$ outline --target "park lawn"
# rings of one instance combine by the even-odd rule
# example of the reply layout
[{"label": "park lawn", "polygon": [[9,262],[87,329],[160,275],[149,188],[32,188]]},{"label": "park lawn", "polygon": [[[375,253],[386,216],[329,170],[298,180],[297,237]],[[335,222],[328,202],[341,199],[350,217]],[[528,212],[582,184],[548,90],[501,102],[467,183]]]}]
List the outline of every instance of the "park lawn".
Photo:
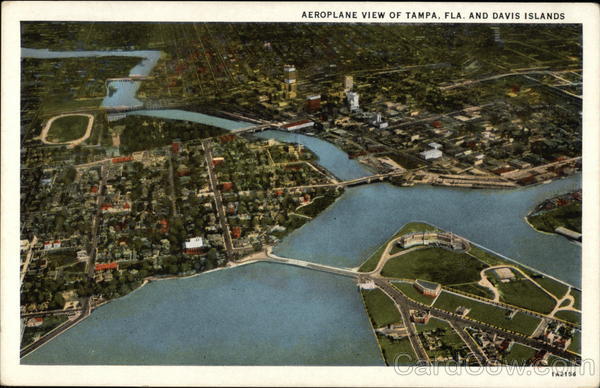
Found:
[{"label": "park lawn", "polygon": [[416,250],[389,260],[384,267],[382,271],[382,276],[410,279],[421,279],[446,284],[466,283],[480,280],[480,271],[486,267],[482,262],[464,253],[460,253],[440,248],[435,247]]},{"label": "park lawn", "polygon": [[497,256],[482,249],[471,244],[471,245],[468,251],[469,254],[488,264],[490,266],[505,264],[514,264]]},{"label": "park lawn", "polygon": [[578,329],[574,334],[572,338],[571,344],[569,345],[568,350],[574,352],[578,354],[581,354],[581,333]]},{"label": "park lawn", "polygon": [[506,283],[497,282],[496,286],[499,291],[501,296],[500,298],[502,302],[530,310],[547,314],[551,312],[556,303],[553,299],[529,280],[527,279],[521,279],[515,280]]},{"label": "park lawn", "polygon": [[372,290],[361,290],[366,309],[373,324],[374,328],[379,328],[397,322],[402,322],[402,317],[391,299],[379,289],[374,289]]},{"label": "park lawn", "polygon": [[377,338],[384,356],[385,361],[388,366],[403,365],[415,365],[418,360],[413,348],[408,338],[403,338],[399,340],[392,340],[382,335],[378,335]]},{"label": "park lawn", "polygon": [[565,284],[548,277],[544,277],[542,278],[534,278],[533,280],[540,285],[549,292],[558,298],[562,298],[569,290],[569,286]]},{"label": "park lawn", "polygon": [[514,343],[510,351],[504,358],[504,363],[515,366],[522,366],[526,365],[526,362],[532,358],[536,354],[537,350],[534,348],[517,343]]},{"label": "park lawn", "polygon": [[447,286],[450,288],[458,291],[467,293],[483,297],[489,299],[493,299],[494,295],[492,291],[487,288],[480,285],[475,282],[471,283]]},{"label": "park lawn", "polygon": [[391,240],[397,238],[401,235],[417,231],[423,231],[438,230],[434,227],[424,223],[412,222],[405,225],[391,237],[383,244],[363,263],[359,269],[359,272],[368,272],[373,271],[376,267],[385,249]]},{"label": "park lawn", "polygon": [[74,140],[80,138],[85,134],[89,120],[88,116],[75,115],[69,116],[61,117],[53,121],[47,135],[47,140],[54,142],[65,142]]},{"label": "park lawn", "polygon": [[562,226],[575,231],[581,233],[581,223],[582,217],[581,202],[572,202],[572,203],[548,211],[542,214],[528,217],[528,220],[533,227],[538,230],[550,233],[554,233],[556,228]]},{"label": "park lawn", "polygon": [[422,294],[415,289],[413,283],[405,283],[393,282],[392,285],[396,288],[400,290],[403,294],[409,298],[421,303],[431,306],[435,298],[430,297]]},{"label": "park lawn", "polygon": [[64,271],[69,272],[74,272],[76,273],[85,271],[86,263],[84,262],[77,262],[77,263],[67,266],[64,269]]},{"label": "park lawn", "polygon": [[77,110],[82,111],[89,110],[89,111],[98,109],[102,104],[104,97],[84,99],[85,98],[77,99],[63,98],[60,96],[47,95],[41,100],[40,111],[44,116],[52,116],[67,111],[75,111]]},{"label": "park lawn", "polygon": [[579,312],[568,310],[563,310],[555,313],[554,316],[557,318],[573,323],[577,325],[581,325],[581,313]]},{"label": "park lawn", "polygon": [[560,307],[564,307],[568,305],[569,305],[570,301],[568,299],[564,299],[566,300],[563,300],[559,306]]},{"label": "park lawn", "polygon": [[576,309],[581,310],[581,291],[571,288],[571,294],[574,298],[574,302],[573,307]]},{"label": "park lawn", "polygon": [[454,313],[459,306],[463,306],[471,309],[467,316],[469,318],[496,326],[505,329],[521,333],[527,335],[531,335],[540,322],[540,318],[535,317],[524,313],[519,312],[511,319],[507,318],[509,310],[507,309],[453,294],[443,291],[432,306]]},{"label": "park lawn", "polygon": [[64,250],[49,251],[46,255],[49,263],[55,263],[56,267],[60,267],[74,264],[77,260],[76,251],[73,249],[62,249]]},{"label": "park lawn", "polygon": [[310,204],[301,207],[296,210],[296,213],[304,215],[311,217],[315,217],[334,202],[338,198],[334,196],[322,196],[320,197],[316,197]]}]

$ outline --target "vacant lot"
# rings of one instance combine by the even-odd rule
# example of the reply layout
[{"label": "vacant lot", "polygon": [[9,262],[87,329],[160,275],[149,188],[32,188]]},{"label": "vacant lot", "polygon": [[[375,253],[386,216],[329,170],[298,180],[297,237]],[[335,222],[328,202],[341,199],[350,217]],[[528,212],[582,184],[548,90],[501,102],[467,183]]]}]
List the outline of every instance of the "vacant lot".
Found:
[{"label": "vacant lot", "polygon": [[61,143],[71,141],[80,138],[85,134],[89,119],[87,116],[75,115],[70,116],[66,116],[55,119],[52,123],[48,131],[47,140],[51,142]]},{"label": "vacant lot", "polygon": [[520,344],[514,343],[509,353],[505,356],[504,361],[506,364],[513,365],[521,366],[526,365],[526,362],[534,356],[536,352],[536,349]]},{"label": "vacant lot", "polygon": [[378,335],[377,338],[381,347],[387,366],[402,365],[414,365],[417,361],[417,357],[408,338],[404,338],[399,340],[392,340],[384,336]]},{"label": "vacant lot", "polygon": [[440,248],[428,248],[410,252],[393,259],[387,262],[382,271],[382,275],[390,277],[427,280],[444,284],[451,284],[472,282],[480,279],[480,271],[486,267],[482,262],[464,253],[460,253]]},{"label": "vacant lot", "polygon": [[73,264],[77,261],[76,255],[76,251],[73,249],[62,249],[48,252],[46,256],[49,263],[53,263],[56,267],[60,267]]},{"label": "vacant lot", "polygon": [[459,306],[464,306],[471,309],[467,317],[503,328],[528,335],[532,334],[539,323],[541,319],[519,312],[511,319],[508,318],[509,310],[496,306],[445,292],[443,292],[436,301],[433,306],[454,313]]},{"label": "vacant lot", "polygon": [[499,283],[496,285],[501,295],[501,301],[516,306],[539,312],[546,314],[551,312],[555,305],[555,301],[548,295],[529,280],[527,279],[520,279],[505,283]]}]

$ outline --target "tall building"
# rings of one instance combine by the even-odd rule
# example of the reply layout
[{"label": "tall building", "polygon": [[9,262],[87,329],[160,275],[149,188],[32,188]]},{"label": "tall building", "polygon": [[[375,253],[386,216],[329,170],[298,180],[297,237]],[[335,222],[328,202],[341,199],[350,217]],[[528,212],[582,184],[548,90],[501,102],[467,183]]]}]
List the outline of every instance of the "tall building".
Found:
[{"label": "tall building", "polygon": [[353,76],[348,75],[344,77],[344,89],[346,92],[352,90],[353,86]]},{"label": "tall building", "polygon": [[310,113],[319,111],[321,107],[321,95],[313,95],[311,96],[307,96],[306,103],[306,111]]},{"label": "tall building", "polygon": [[284,65],[284,80],[283,89],[284,95],[286,99],[294,99],[297,95],[297,87],[296,70],[295,66],[291,65]]},{"label": "tall building", "polygon": [[359,109],[359,94],[355,92],[348,92],[347,95],[347,100],[351,111],[355,111]]}]

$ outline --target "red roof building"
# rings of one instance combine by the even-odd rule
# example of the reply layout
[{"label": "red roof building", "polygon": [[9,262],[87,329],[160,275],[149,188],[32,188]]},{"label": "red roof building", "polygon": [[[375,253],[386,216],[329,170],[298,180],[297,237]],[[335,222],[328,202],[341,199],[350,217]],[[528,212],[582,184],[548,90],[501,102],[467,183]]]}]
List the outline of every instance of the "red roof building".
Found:
[{"label": "red roof building", "polygon": [[233,188],[233,183],[231,182],[226,182],[222,183],[222,190],[225,191],[231,191]]},{"label": "red roof building", "polygon": [[118,269],[118,263],[114,262],[110,263],[106,263],[96,264],[95,267],[95,271],[102,271],[107,270]]},{"label": "red roof building", "polygon": [[236,226],[232,228],[231,233],[233,238],[237,238],[236,239],[241,237],[241,228],[238,226]]}]

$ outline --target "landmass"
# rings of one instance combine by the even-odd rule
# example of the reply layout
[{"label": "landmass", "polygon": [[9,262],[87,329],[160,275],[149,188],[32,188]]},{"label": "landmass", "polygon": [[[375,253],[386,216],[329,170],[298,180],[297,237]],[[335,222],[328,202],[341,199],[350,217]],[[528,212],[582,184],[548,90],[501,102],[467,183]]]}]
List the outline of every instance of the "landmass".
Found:
[{"label": "landmass", "polygon": [[530,225],[539,231],[547,233],[556,233],[575,241],[582,241],[582,212],[582,191],[578,190],[548,199],[539,204],[534,210],[527,215],[527,220]]}]

